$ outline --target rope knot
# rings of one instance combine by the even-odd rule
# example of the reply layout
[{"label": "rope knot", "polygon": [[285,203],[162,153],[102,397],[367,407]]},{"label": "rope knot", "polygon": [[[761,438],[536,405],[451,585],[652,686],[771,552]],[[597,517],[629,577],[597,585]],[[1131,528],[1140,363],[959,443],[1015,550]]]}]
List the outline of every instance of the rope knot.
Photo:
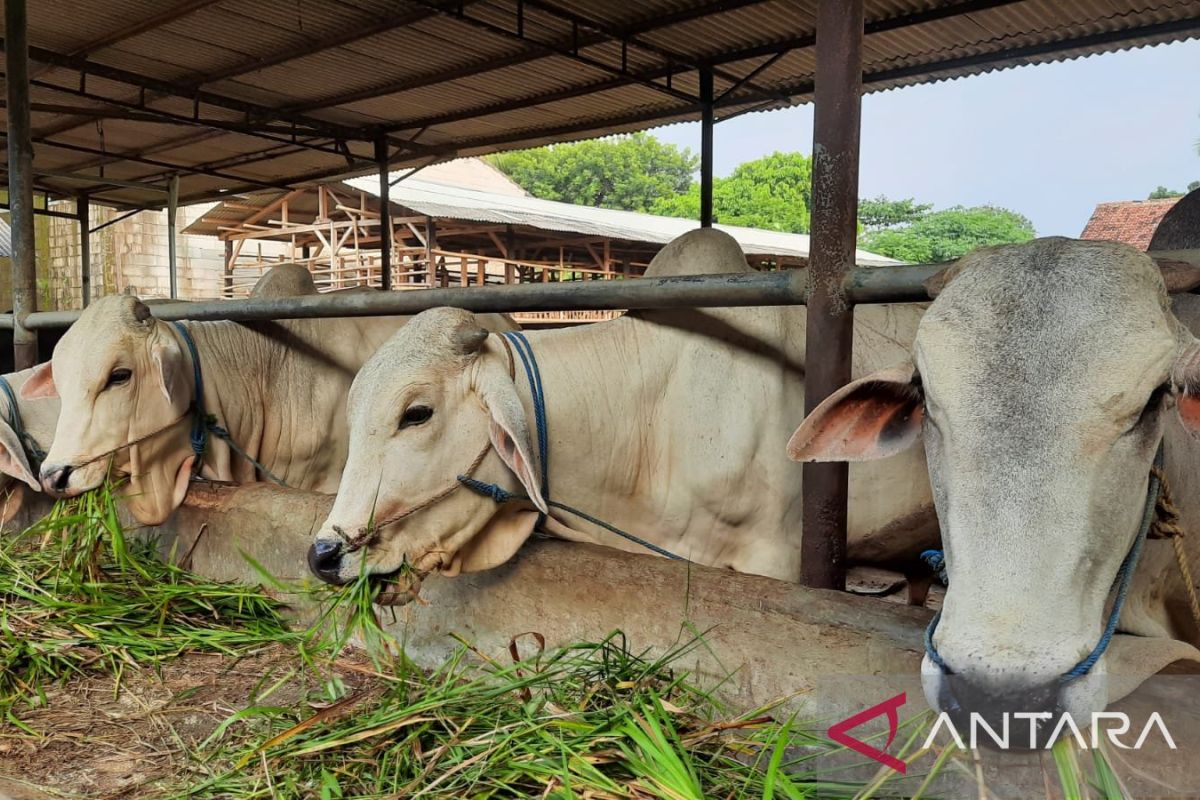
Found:
[{"label": "rope knot", "polygon": [[920,558],[936,574],[939,581],[944,585],[948,586],[948,577],[946,569],[946,562],[943,550],[931,549],[921,553]]},{"label": "rope knot", "polygon": [[496,484],[488,483],[472,478],[466,475],[458,475],[457,479],[460,484],[474,492],[483,496],[488,497],[498,504],[502,504],[514,499],[514,495]]}]

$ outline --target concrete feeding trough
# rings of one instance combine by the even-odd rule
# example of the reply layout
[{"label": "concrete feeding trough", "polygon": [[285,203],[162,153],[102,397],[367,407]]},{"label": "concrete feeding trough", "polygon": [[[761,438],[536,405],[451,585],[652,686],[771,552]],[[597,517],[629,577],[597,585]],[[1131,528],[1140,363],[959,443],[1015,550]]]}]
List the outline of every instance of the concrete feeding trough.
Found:
[{"label": "concrete feeding trough", "polygon": [[[924,716],[933,723],[919,685],[922,633],[932,614],[927,609],[587,545],[535,539],[506,565],[490,571],[451,578],[429,576],[417,601],[380,615],[417,665],[438,667],[465,639],[487,658],[507,659],[511,638],[532,630],[544,636],[547,648],[600,639],[620,629],[633,647],[661,653],[699,635],[703,641],[678,663],[734,709],[751,709],[784,700],[776,715],[793,711],[818,734],[835,722],[905,692],[901,722]],[[155,533],[196,572],[217,579],[255,583],[261,579],[246,555],[283,580],[308,580],[305,551],[334,498],[259,484],[238,487],[195,484],[185,505]],[[1139,687],[1112,677],[1118,700],[1109,707],[1139,721],[1158,711],[1179,750],[1172,750],[1159,735],[1150,735],[1140,750],[1106,750],[1135,795],[1194,796],[1200,793],[1200,777],[1181,754],[1200,746],[1200,678],[1186,673],[1200,655],[1188,645],[1117,636],[1111,649],[1113,665],[1152,661],[1162,673]],[[1055,771],[1048,751],[1017,753],[982,749],[959,759],[961,768],[944,770],[931,791],[952,796],[975,792],[980,779],[993,797],[1043,795]],[[847,773],[845,760],[830,765],[840,779],[872,776],[880,767],[856,755],[857,770]],[[881,746],[888,732],[882,716],[854,733]],[[916,789],[920,774],[887,784],[890,792]],[[1125,743],[1135,742],[1143,723],[1136,721]]]}]

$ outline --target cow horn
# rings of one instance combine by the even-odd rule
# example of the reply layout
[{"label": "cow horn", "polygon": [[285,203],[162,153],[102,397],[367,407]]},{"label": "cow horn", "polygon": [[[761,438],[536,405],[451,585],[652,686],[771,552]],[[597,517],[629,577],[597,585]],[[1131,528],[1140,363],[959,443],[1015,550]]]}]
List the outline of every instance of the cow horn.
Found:
[{"label": "cow horn", "polygon": [[453,340],[457,349],[464,355],[471,355],[478,352],[489,335],[487,331],[472,320],[465,322],[454,331]]},{"label": "cow horn", "polygon": [[1189,292],[1200,286],[1200,250],[1183,250],[1179,251],[1155,251],[1148,254],[1154,259],[1159,269],[1168,293],[1180,293]]}]

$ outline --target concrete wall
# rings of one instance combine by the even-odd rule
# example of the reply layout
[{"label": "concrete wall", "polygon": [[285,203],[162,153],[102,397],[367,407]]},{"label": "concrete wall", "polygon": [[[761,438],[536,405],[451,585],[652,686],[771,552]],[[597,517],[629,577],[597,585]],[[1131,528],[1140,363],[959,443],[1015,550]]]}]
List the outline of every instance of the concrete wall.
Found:
[{"label": "concrete wall", "polygon": [[[96,232],[91,236],[92,298],[128,291],[143,297],[169,297],[168,243],[166,211],[145,211]],[[44,308],[69,309],[81,307],[82,294],[79,226],[72,220],[51,218],[47,270],[49,280],[43,291]],[[219,297],[223,286],[224,244],[215,238],[180,234],[177,239],[179,295],[183,299],[209,299]],[[180,208],[177,215],[177,229],[181,230],[211,208],[211,204]],[[96,227],[124,213],[92,204],[91,227]],[[74,201],[53,203],[53,209],[74,214]]]}]

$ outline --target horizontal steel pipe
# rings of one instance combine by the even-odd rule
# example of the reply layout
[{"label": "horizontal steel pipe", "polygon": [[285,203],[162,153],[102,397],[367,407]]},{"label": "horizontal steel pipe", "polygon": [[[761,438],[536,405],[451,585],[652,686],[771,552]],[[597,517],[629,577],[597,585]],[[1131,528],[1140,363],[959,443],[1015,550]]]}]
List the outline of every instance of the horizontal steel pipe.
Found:
[{"label": "horizontal steel pipe", "polygon": [[10,313],[3,314],[0,314],[0,330],[13,330],[15,322],[14,319],[14,315]]},{"label": "horizontal steel pipe", "polygon": [[[804,304],[805,296],[804,272],[791,270],[752,274],[683,276],[616,281],[599,281],[383,292],[351,292],[287,298],[259,298],[155,304],[151,312],[161,320],[223,320],[246,321],[301,318],[414,314],[433,307],[452,306],[480,312],[545,311],[588,309],[634,309],[684,307],[748,306]],[[31,330],[68,327],[81,313],[76,311],[30,313],[26,323]]]},{"label": "horizontal steel pipe", "polygon": [[[289,298],[240,299],[157,304],[151,307],[154,315],[163,320],[223,320],[244,321],[301,318],[414,314],[433,307],[452,306],[480,312],[538,311],[792,305],[805,303],[805,273],[796,269],[752,274],[682,276],[621,281],[598,281],[387,292],[352,292]],[[848,295],[853,302],[901,302],[928,299],[921,283],[939,267],[866,268],[854,271],[848,280]],[[35,330],[67,327],[79,317],[79,311],[57,311],[29,314],[26,326]]]}]

